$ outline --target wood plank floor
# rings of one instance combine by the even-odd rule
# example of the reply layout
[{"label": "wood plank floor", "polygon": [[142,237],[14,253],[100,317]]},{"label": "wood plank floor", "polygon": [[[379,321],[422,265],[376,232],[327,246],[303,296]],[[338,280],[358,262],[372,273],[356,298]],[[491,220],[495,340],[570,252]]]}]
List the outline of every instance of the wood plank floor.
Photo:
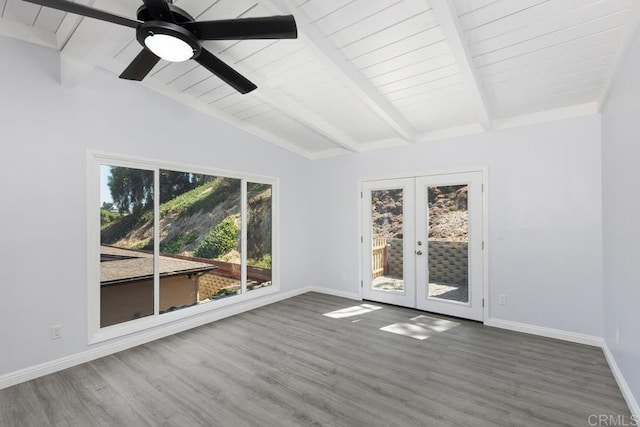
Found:
[{"label": "wood plank floor", "polygon": [[[479,324],[376,303],[368,303],[381,309],[345,311],[331,318],[324,314],[356,306],[360,302],[314,293],[310,293],[200,327],[0,391],[0,426],[296,426],[587,426],[590,414],[631,415],[600,349],[487,327]],[[430,335],[422,340],[379,329],[391,325],[400,332]]]}]

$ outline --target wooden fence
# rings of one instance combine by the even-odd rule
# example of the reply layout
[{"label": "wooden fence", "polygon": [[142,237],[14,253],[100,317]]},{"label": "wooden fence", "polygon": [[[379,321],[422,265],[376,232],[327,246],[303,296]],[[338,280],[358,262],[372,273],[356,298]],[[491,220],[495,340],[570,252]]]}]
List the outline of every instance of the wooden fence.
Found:
[{"label": "wooden fence", "polygon": [[386,238],[374,238],[372,248],[372,279],[388,274],[388,246]]},{"label": "wooden fence", "polygon": [[[211,273],[240,280],[241,275],[240,264],[231,263],[203,258],[173,254],[164,254],[163,252],[162,256],[167,257],[181,259],[189,261],[200,262],[214,265],[218,268]],[[271,273],[271,269],[247,266],[247,280],[252,281],[263,282],[272,280]]]}]

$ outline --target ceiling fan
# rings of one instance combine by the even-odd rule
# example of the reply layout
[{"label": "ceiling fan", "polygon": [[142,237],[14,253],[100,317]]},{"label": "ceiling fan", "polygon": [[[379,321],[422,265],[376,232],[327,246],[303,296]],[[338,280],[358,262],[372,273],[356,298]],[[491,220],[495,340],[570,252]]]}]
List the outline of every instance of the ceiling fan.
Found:
[{"label": "ceiling fan", "polygon": [[248,93],[258,87],[203,47],[201,42],[205,40],[285,39],[297,39],[297,28],[293,15],[206,21],[197,21],[185,11],[173,5],[171,0],[143,0],[143,5],[137,9],[137,20],[124,17],[67,0],[23,0],[31,3],[129,27],[136,29],[136,37],[143,49],[122,73],[119,77],[124,79],[142,81],[161,58],[171,62],[180,62],[192,59],[210,71],[242,94]]}]

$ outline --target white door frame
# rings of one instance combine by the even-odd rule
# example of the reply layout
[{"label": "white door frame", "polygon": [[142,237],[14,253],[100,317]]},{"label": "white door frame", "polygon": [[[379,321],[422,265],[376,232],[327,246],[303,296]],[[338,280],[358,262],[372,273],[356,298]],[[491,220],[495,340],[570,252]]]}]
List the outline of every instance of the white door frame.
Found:
[{"label": "white door frame", "polygon": [[[489,176],[488,167],[484,165],[482,166],[474,166],[466,168],[455,168],[444,170],[438,170],[405,174],[400,174],[384,176],[367,177],[363,177],[358,184],[358,193],[360,196],[360,202],[358,205],[358,216],[361,229],[361,242],[362,244],[364,240],[362,232],[366,225],[362,222],[364,205],[363,190],[363,183],[373,181],[382,181],[396,179],[411,178],[472,172],[481,172],[483,177],[482,192],[483,219],[482,236],[484,247],[482,261],[483,266],[482,270],[483,280],[483,318],[482,323],[487,322],[490,318],[490,308],[491,304],[490,297],[489,264],[489,251],[490,247],[489,232]],[[359,271],[360,287],[359,294],[360,300],[364,299],[364,262],[364,254],[367,249],[366,245],[361,244],[359,261],[360,266]]]}]

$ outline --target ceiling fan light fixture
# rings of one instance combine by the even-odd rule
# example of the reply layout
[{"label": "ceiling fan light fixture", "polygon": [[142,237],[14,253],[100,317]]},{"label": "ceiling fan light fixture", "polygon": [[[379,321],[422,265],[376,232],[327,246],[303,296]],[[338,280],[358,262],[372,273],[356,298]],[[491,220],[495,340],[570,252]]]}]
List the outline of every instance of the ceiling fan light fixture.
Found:
[{"label": "ceiling fan light fixture", "polygon": [[165,34],[155,34],[152,32],[144,39],[144,43],[147,48],[157,56],[167,61],[174,62],[183,62],[191,59],[194,55],[194,48],[186,42],[174,36]]},{"label": "ceiling fan light fixture", "polygon": [[181,62],[198,57],[202,49],[200,41],[189,31],[176,24],[162,21],[148,21],[140,25],[137,31],[137,39],[140,44],[158,57],[167,61],[174,62]]}]

